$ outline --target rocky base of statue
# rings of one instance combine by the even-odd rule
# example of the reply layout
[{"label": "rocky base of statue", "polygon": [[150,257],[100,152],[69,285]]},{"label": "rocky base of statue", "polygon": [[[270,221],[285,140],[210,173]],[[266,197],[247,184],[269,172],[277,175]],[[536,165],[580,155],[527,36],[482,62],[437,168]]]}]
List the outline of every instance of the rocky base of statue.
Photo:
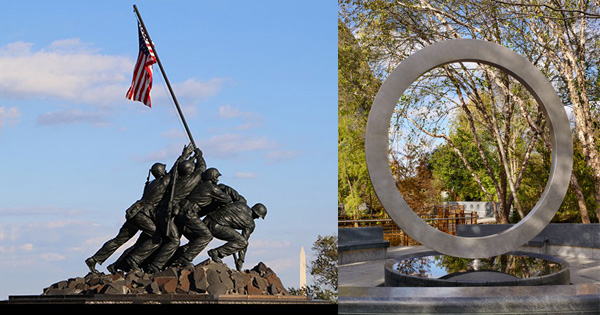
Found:
[{"label": "rocky base of statue", "polygon": [[289,295],[278,276],[262,262],[250,270],[240,271],[230,269],[226,264],[213,262],[209,259],[195,266],[181,267],[172,267],[156,274],[150,274],[139,271],[135,271],[127,273],[107,274],[101,273],[89,273],[84,277],[73,278],[55,283],[44,290],[42,295],[48,296],[57,295],[140,294],[184,294],[239,295]]}]

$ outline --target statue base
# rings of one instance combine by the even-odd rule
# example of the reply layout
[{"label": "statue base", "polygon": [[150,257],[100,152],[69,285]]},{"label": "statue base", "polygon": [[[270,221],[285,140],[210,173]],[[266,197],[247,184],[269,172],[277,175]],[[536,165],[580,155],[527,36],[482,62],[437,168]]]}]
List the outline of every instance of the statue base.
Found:
[{"label": "statue base", "polygon": [[298,304],[323,304],[323,301],[314,301],[309,297],[305,296],[261,295],[249,295],[227,294],[222,295],[204,294],[80,294],[78,295],[34,295],[10,296],[6,304],[215,304],[219,305],[238,304],[256,305],[279,304],[289,305]]},{"label": "statue base", "polygon": [[202,305],[203,310],[213,308],[231,310],[235,308],[264,310],[264,308],[275,310],[302,307],[310,309],[317,307],[320,311],[324,307],[337,312],[337,304],[328,301],[314,300],[309,296],[290,295],[274,272],[262,262],[249,270],[240,271],[229,269],[226,264],[213,262],[208,260],[194,266],[180,267],[171,267],[157,274],[150,274],[139,271],[112,274],[96,273],[89,273],[84,277],[77,277],[55,283],[44,289],[42,295],[9,296],[8,300],[0,302],[0,306],[46,306],[65,307],[112,306],[125,307],[129,305],[137,307],[148,305],[169,305],[173,306]]},{"label": "statue base", "polygon": [[337,304],[329,301],[313,300],[308,296],[258,295],[248,295],[226,294],[222,295],[204,294],[93,294],[91,295],[69,295],[9,296],[8,300],[0,302],[0,308],[11,310],[15,312],[29,309],[50,312],[56,311],[60,314],[66,311],[82,314],[99,311],[104,312],[137,313],[153,312],[160,309],[178,312],[213,312],[227,314],[242,312],[249,314],[259,313],[264,314],[281,314],[287,312],[291,309],[306,313],[310,312],[329,313],[337,313]]}]

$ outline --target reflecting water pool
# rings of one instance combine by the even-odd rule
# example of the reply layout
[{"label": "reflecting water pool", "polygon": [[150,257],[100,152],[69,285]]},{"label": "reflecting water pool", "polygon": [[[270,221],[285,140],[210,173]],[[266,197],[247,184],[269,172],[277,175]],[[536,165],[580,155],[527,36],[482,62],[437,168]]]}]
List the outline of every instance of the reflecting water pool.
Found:
[{"label": "reflecting water pool", "polygon": [[507,254],[484,259],[479,259],[459,258],[440,254],[438,255],[423,256],[405,259],[399,261],[393,265],[393,269],[401,274],[423,278],[447,279],[474,271],[480,271],[498,272],[518,278],[524,279],[554,274],[561,270],[561,265],[556,262],[544,259],[522,255],[515,255]]}]

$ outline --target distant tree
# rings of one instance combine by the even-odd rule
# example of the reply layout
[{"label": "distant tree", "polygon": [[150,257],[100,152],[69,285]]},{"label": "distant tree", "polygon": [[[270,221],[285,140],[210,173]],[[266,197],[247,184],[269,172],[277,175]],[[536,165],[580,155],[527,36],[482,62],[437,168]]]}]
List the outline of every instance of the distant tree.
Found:
[{"label": "distant tree", "polygon": [[432,172],[429,155],[409,155],[399,156],[396,151],[391,157],[391,166],[392,174],[395,180],[397,188],[410,208],[417,213],[422,213],[431,211],[437,205],[441,203],[440,189],[436,186]]},{"label": "distant tree", "polygon": [[311,262],[310,267],[310,273],[314,276],[316,283],[324,287],[328,287],[337,291],[338,280],[337,261],[338,256],[337,251],[337,236],[333,235],[329,236],[319,236],[311,248],[316,255],[316,259]]},{"label": "distant tree", "polygon": [[323,236],[319,235],[316,241],[313,243],[312,250],[316,257],[310,264],[310,272],[314,280],[314,284],[299,288],[287,288],[291,295],[306,295],[311,296],[315,299],[337,302],[338,279],[337,260],[337,235]]}]

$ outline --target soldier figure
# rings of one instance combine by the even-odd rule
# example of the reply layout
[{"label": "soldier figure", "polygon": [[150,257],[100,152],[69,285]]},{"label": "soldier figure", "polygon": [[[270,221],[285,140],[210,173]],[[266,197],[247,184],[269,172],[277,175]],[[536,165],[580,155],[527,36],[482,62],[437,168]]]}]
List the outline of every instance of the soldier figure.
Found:
[{"label": "soldier figure", "polygon": [[181,232],[178,229],[174,219],[178,215],[180,210],[179,203],[188,196],[201,180],[201,176],[206,169],[206,163],[202,155],[202,151],[197,148],[194,151],[195,164],[190,160],[185,160],[179,164],[177,169],[178,173],[172,186],[171,191],[168,192],[169,198],[164,198],[157,210],[157,217],[158,227],[162,234],[162,242],[155,255],[147,270],[152,273],[156,273],[162,269],[173,255],[178,248],[180,243]]},{"label": "soldier figure", "polygon": [[209,229],[201,219],[199,213],[202,209],[209,208],[216,208],[223,204],[227,204],[232,202],[232,198],[217,185],[220,172],[215,168],[208,168],[202,175],[202,180],[187,197],[179,203],[180,210],[175,219],[176,224],[179,232],[185,236],[189,241],[172,264],[184,266],[191,264],[192,260],[205,248],[212,239],[212,235]]},{"label": "soldier figure", "polygon": [[[217,248],[209,250],[208,254],[214,262],[223,262],[220,259],[233,254],[237,270],[241,271],[248,245],[248,240],[255,227],[254,219],[266,217],[267,209],[263,204],[257,203],[251,208],[244,202],[239,201],[223,205],[214,211],[207,214],[204,221],[215,238],[227,241],[227,243]],[[241,233],[235,231],[241,229]]]},{"label": "soldier figure", "polygon": [[[126,221],[120,229],[116,237],[108,241],[92,256],[84,261],[92,273],[98,273],[95,267],[96,263],[101,264],[121,246],[134,236],[137,232],[141,230],[146,240],[141,246],[145,247],[152,246],[156,242],[153,238],[156,232],[155,213],[156,208],[168,187],[171,180],[173,168],[167,173],[165,169],[166,165],[161,163],[155,163],[148,172],[153,175],[155,179],[151,181],[148,179],[145,185],[142,197],[126,210]],[[186,146],[175,164],[188,157],[192,151]]]}]

